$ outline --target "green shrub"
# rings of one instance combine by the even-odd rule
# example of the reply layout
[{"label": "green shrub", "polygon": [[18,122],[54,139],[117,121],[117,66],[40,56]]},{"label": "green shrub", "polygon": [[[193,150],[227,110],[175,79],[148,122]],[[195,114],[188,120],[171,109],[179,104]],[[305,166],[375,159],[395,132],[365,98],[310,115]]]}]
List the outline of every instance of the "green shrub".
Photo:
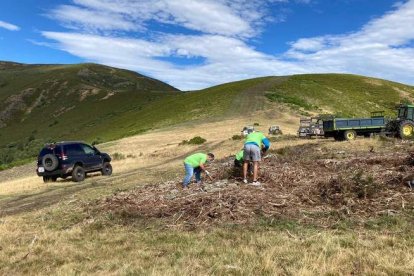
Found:
[{"label": "green shrub", "polygon": [[112,155],[112,159],[115,161],[119,160],[123,160],[127,158],[126,157],[125,155],[121,153],[116,152]]},{"label": "green shrub", "polygon": [[207,140],[199,136],[196,136],[191,139],[189,140],[184,140],[178,145],[199,145],[205,143]]},{"label": "green shrub", "polygon": [[352,178],[352,180],[354,185],[353,189],[358,198],[367,198],[372,197],[375,193],[377,189],[380,189],[375,184],[372,176],[368,176],[364,177],[363,174],[363,170],[359,170]]},{"label": "green shrub", "polygon": [[13,162],[14,161],[17,154],[17,152],[13,150],[5,150],[0,153],[0,164],[5,165]]},{"label": "green shrub", "polygon": [[242,140],[244,137],[241,135],[233,135],[232,138],[232,140]]}]

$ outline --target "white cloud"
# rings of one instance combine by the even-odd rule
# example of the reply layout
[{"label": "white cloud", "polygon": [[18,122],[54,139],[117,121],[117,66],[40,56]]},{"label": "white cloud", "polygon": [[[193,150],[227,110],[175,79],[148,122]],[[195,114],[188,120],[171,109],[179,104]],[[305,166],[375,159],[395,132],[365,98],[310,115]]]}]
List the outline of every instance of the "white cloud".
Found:
[{"label": "white cloud", "polygon": [[[206,0],[193,1],[183,0],[177,0],[173,1],[159,1],[160,10],[164,10],[165,21],[181,25],[187,28],[213,34],[231,35],[250,36],[254,32],[249,23],[244,20],[238,15],[234,13],[232,9],[223,3]],[[171,22],[168,18],[172,17]]]},{"label": "white cloud", "polygon": [[303,38],[291,43],[291,46],[292,50],[305,51],[317,51],[321,50],[326,47],[327,39],[326,37],[317,37],[315,38]]},{"label": "white cloud", "polygon": [[0,28],[2,28],[12,31],[19,31],[20,29],[21,28],[13,24],[3,21],[0,20]]},{"label": "white cloud", "polygon": [[[256,51],[240,40],[223,36],[213,35],[193,36],[173,35],[163,36],[154,41],[149,41],[138,39],[115,38],[88,34],[46,32],[42,34],[48,38],[59,42],[61,49],[87,60],[138,71],[168,82],[173,85],[182,89],[199,89],[219,83],[252,77],[275,74],[280,74],[293,71],[306,72],[294,65],[281,62],[272,57]],[[179,66],[169,62],[158,59],[158,57],[202,57],[206,59],[202,64],[183,66]]]},{"label": "white cloud", "polygon": [[284,2],[284,0],[201,0],[193,1],[179,0],[73,0],[74,5],[61,5],[50,12],[49,16],[58,20],[67,27],[95,33],[99,31],[120,31],[143,30],[148,22],[152,20],[161,23],[181,26],[188,29],[211,34],[216,34],[246,38],[255,36],[259,31],[264,19],[268,17],[267,4],[275,2]]},{"label": "white cloud", "polygon": [[118,14],[81,8],[80,7],[65,5],[61,5],[50,13],[50,17],[54,18],[58,18],[65,26],[69,28],[92,32],[96,31],[119,30],[128,31],[137,30],[138,27]]},{"label": "white cloud", "polygon": [[[284,75],[302,73],[353,73],[379,77],[414,84],[414,28],[410,28],[414,23],[414,0],[406,1],[381,17],[372,20],[353,33],[304,38],[292,42],[289,50],[278,56],[268,55],[257,50],[249,44],[252,39],[259,39],[260,29],[267,21],[269,10],[267,5],[272,2],[284,2],[279,0],[262,1],[258,0],[202,0],[196,1],[168,0],[74,0],[74,6],[60,6],[52,12],[52,16],[76,29],[78,33],[52,32],[43,32],[44,37],[56,42],[59,48],[86,60],[137,71],[165,81],[181,89],[197,89],[225,82],[267,75]],[[153,33],[140,38],[127,38],[104,31],[124,31],[149,29],[145,24],[151,20],[201,32],[197,34]],[[169,57],[188,59],[188,65],[180,65],[168,60]],[[294,0],[298,2],[310,2],[305,0]]]},{"label": "white cloud", "polygon": [[397,6],[396,9],[379,18],[373,20],[361,28],[361,30],[347,35],[317,37],[313,38],[301,39],[291,44],[292,48],[288,51],[287,56],[297,59],[295,61],[312,72],[344,72],[361,74],[391,79],[394,80],[414,84],[414,49],[413,45],[410,46],[414,39],[414,29],[406,26],[414,26],[414,1],[412,0]]}]

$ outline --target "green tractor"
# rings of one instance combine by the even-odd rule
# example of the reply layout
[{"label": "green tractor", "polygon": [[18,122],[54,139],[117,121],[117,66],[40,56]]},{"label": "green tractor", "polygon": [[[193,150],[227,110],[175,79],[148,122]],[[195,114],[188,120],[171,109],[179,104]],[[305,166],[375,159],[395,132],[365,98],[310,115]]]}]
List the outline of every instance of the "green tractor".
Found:
[{"label": "green tractor", "polygon": [[414,105],[402,104],[397,107],[397,118],[393,119],[389,119],[386,125],[386,130],[387,134],[404,139],[414,139]]}]

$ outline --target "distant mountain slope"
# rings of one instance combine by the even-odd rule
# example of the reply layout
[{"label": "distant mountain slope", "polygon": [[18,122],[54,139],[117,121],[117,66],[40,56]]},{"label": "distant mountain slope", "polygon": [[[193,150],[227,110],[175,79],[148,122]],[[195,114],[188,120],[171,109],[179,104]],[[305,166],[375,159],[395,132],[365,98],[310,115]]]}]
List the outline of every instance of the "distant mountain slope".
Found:
[{"label": "distant mountain slope", "polygon": [[101,108],[97,109],[88,109],[95,103],[102,103],[106,102],[127,104],[131,100],[136,104],[135,99],[128,98],[138,96],[140,102],[145,103],[145,99],[152,99],[159,94],[149,96],[147,92],[161,92],[176,91],[176,89],[162,82],[128,71],[93,64],[71,65],[26,65],[0,62],[0,128],[19,122],[29,121],[39,115],[43,120],[56,118],[66,115],[72,116],[80,108],[87,107],[88,111],[97,116],[109,111]]},{"label": "distant mountain slope", "polygon": [[283,110],[289,109],[299,115],[323,113],[333,113],[343,116],[368,116],[371,111],[383,110],[392,115],[394,105],[402,101],[413,102],[414,96],[414,87],[388,81],[352,75],[332,74],[302,75],[279,77],[265,77],[229,83],[198,91],[182,92],[162,82],[129,71],[93,64],[67,65],[28,65],[0,62],[0,167],[37,154],[38,149],[44,142],[73,139],[100,142],[112,140],[187,121],[216,119],[231,116],[248,116],[255,111],[265,109],[273,102],[271,108]]},{"label": "distant mountain slope", "polygon": [[289,77],[284,81],[272,87],[266,92],[266,96],[273,101],[286,104],[297,110],[301,111],[319,113],[326,112],[336,114],[340,116],[369,116],[370,112],[380,110],[384,111],[389,115],[394,114],[395,105],[401,102],[414,102],[414,87],[384,80],[354,75],[338,74],[315,74],[311,75],[297,75]]},{"label": "distant mountain slope", "polygon": [[[101,133],[95,133],[94,128],[100,128],[107,132],[117,127],[110,124],[111,118],[142,109],[161,98],[173,95],[178,95],[178,90],[160,81],[129,71],[93,64],[65,65],[28,65],[5,62],[0,62],[0,165],[9,162],[13,159],[11,151],[21,153],[21,157],[27,156],[27,152],[37,151],[39,146],[45,142],[66,139],[97,139]],[[97,135],[89,136],[85,133],[93,133]]]}]

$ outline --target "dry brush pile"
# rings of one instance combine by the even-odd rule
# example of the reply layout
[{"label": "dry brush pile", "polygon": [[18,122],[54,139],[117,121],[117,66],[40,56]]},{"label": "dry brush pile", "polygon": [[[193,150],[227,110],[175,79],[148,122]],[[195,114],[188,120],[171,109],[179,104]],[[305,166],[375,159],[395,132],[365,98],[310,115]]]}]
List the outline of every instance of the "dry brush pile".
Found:
[{"label": "dry brush pile", "polygon": [[221,223],[235,223],[239,224],[253,222],[259,219],[292,219],[302,222],[329,227],[344,219],[348,219],[358,222],[385,215],[389,216],[404,213],[412,214],[414,210],[414,187],[409,186],[408,181],[414,180],[414,156],[409,154],[406,147],[396,147],[391,150],[377,152],[335,151],[326,149],[314,144],[286,148],[270,154],[261,165],[261,177],[262,187],[254,187],[241,183],[238,171],[234,169],[232,157],[218,161],[210,166],[216,180],[210,183],[205,183],[203,189],[194,184],[187,191],[177,188],[178,181],[149,185],[127,192],[119,192],[91,207],[95,210],[103,211],[122,218],[162,219],[167,225],[191,227]]}]

